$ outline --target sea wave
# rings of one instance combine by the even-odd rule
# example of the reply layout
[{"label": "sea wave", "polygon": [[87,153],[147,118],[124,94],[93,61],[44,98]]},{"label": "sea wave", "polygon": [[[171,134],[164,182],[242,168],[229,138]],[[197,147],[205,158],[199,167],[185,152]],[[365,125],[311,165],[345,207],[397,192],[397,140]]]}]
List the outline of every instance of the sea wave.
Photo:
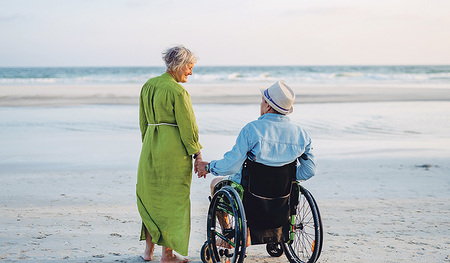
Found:
[{"label": "sea wave", "polygon": [[[242,82],[271,82],[279,79],[288,82],[315,84],[352,83],[364,84],[369,83],[388,84],[392,83],[445,84],[450,84],[450,66],[236,66],[232,67],[206,66],[194,67],[194,73],[190,80],[197,83]],[[73,84],[79,85],[88,84],[142,84],[148,79],[162,74],[166,70],[162,67],[81,67],[76,68],[0,68],[0,85],[30,85]]]}]

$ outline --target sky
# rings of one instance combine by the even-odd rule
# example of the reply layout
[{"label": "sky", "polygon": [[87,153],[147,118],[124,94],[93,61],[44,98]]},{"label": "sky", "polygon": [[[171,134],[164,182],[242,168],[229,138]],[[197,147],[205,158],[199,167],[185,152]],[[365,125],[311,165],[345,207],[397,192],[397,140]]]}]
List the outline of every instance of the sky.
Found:
[{"label": "sky", "polygon": [[37,1],[23,0],[0,0],[0,67],[117,66],[163,66],[161,52],[169,47],[181,44],[193,51],[199,59],[197,65],[386,65],[450,64],[450,0],[442,0],[250,0],[205,1],[197,0],[41,0]]}]

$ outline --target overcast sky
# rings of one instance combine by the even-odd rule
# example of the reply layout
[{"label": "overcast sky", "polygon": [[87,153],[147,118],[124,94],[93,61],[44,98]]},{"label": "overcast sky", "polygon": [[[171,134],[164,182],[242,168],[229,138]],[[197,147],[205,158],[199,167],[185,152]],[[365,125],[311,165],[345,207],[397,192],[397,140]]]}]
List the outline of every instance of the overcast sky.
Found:
[{"label": "overcast sky", "polygon": [[35,0],[0,0],[0,67],[31,66],[147,66],[162,65],[161,51],[176,44],[183,44],[196,53],[199,58],[197,65],[339,65],[450,64],[450,0],[250,0],[205,1],[195,0]]}]

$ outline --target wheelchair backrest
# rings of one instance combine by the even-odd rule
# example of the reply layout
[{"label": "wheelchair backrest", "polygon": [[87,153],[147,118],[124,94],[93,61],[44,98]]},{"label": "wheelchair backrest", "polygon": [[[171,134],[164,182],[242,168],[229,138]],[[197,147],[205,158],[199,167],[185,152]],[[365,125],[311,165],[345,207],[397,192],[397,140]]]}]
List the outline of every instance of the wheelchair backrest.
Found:
[{"label": "wheelchair backrest", "polygon": [[291,184],[295,177],[296,173],[296,161],[293,162],[280,167],[269,166],[259,163],[247,159],[244,163],[242,174],[242,183],[243,187],[258,197],[271,199],[276,198],[283,198],[288,196],[291,191]]},{"label": "wheelchair backrest", "polygon": [[289,239],[290,213],[290,198],[292,187],[296,172],[296,161],[280,167],[273,167],[251,161],[247,159],[244,164],[242,172],[242,184],[244,188],[244,198],[243,202],[247,220],[250,231],[252,244],[258,244],[284,242]]}]

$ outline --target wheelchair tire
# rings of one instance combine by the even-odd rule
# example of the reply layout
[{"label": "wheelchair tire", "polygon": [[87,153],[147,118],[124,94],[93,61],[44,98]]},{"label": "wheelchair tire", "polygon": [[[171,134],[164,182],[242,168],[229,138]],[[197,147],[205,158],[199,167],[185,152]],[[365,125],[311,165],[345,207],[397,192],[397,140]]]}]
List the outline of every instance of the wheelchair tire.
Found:
[{"label": "wheelchair tire", "polygon": [[[319,250],[318,255],[316,261],[317,261],[320,256],[322,250],[323,240],[323,228],[321,216],[318,205],[317,204],[311,193],[310,195],[314,202],[317,212],[319,218],[320,230],[320,240],[319,245],[320,245],[318,249]],[[308,191],[310,193],[307,189],[306,191]]]},{"label": "wheelchair tire", "polygon": [[231,186],[225,186],[215,193],[211,200],[208,212],[207,227],[207,238],[208,248],[211,260],[214,263],[225,262],[236,263],[242,263],[244,259],[245,255],[247,239],[247,228],[243,206],[240,198],[236,191]]},{"label": "wheelchair tire", "polygon": [[299,201],[296,207],[295,224],[293,227],[294,231],[294,239],[292,242],[284,243],[283,246],[284,252],[291,263],[312,263],[316,262],[321,252],[322,246],[322,239],[323,235],[321,222],[319,212],[315,201],[309,191],[300,185],[299,192],[300,190]]},{"label": "wheelchair tire", "polygon": [[212,263],[211,257],[209,251],[208,242],[206,241],[203,245],[200,253],[201,259],[203,263]]},{"label": "wheelchair tire", "polygon": [[283,252],[283,249],[281,243],[271,243],[266,245],[266,249],[269,255],[273,257],[278,257],[282,256]]}]

